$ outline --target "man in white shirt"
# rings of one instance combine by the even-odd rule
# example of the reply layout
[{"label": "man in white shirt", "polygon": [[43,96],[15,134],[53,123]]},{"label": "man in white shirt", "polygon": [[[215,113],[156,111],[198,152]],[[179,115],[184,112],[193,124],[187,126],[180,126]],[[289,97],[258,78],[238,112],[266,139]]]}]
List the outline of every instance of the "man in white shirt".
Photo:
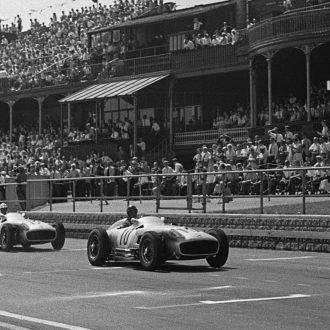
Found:
[{"label": "man in white shirt", "polygon": [[268,131],[268,133],[270,136],[270,137],[275,139],[275,142],[279,144],[280,143],[283,141],[283,135],[279,133],[278,134],[278,129],[279,128],[275,127],[274,128]]}]

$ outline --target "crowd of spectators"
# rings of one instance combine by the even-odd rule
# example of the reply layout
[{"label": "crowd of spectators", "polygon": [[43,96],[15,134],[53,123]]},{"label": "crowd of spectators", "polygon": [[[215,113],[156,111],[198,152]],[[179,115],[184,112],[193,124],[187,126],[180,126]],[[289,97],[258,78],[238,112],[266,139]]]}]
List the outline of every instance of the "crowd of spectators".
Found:
[{"label": "crowd of spectators", "polygon": [[[320,124],[320,131],[311,139],[301,132],[293,133],[288,125],[285,126],[285,131],[281,133],[276,126],[269,130],[267,141],[262,141],[258,135],[254,140],[248,139],[245,143],[235,144],[230,137],[225,135],[220,138],[217,144],[213,144],[211,148],[204,145],[198,149],[193,159],[195,163],[195,173],[210,172],[218,172],[214,174],[208,174],[204,176],[195,176],[194,183],[194,194],[201,194],[203,185],[206,180],[206,187],[207,195],[220,195],[224,193],[229,194],[256,195],[260,194],[261,180],[264,194],[289,194],[302,193],[302,184],[303,176],[300,168],[307,167],[313,168],[305,173],[306,185],[306,193],[314,194],[321,193],[330,193],[330,170],[322,170],[317,168],[330,165],[330,133],[326,121],[322,120]],[[271,169],[271,171],[262,175],[252,171],[260,169]],[[236,171],[232,174],[228,173],[223,177],[221,172]]]},{"label": "crowd of spectators", "polygon": [[214,117],[213,124],[213,129],[234,128],[247,127],[251,126],[250,123],[250,117],[245,108],[239,103],[238,103],[235,110],[225,111],[221,114],[218,114],[215,119]]},{"label": "crowd of spectators", "polygon": [[[288,96],[280,100],[273,101],[272,106],[272,111],[273,115],[272,122],[275,123],[283,123],[292,122],[303,121],[307,120],[307,107],[305,101],[296,97],[292,92]],[[330,117],[330,98],[325,88],[319,88],[316,86],[312,86],[311,91],[311,120],[317,120],[322,119]],[[268,125],[270,124],[269,116],[269,112],[268,105],[264,104],[263,106],[259,107],[258,112],[258,120],[257,124],[261,126]]]},{"label": "crowd of spectators", "polygon": [[9,24],[2,24],[1,26],[2,21],[0,18],[0,32],[6,32],[16,34],[22,32],[22,20],[20,16],[18,15],[17,15],[14,20],[14,22],[12,22]]},{"label": "crowd of spectators", "polygon": [[99,42],[90,49],[88,47],[87,31],[96,28],[113,25],[136,17],[158,5],[158,1],[142,0],[120,0],[108,5],[94,5],[76,10],[72,9],[68,14],[62,11],[61,15],[53,14],[48,25],[41,23],[36,19],[30,19],[30,29],[22,33],[22,22],[18,14],[16,27],[17,33],[17,39],[10,42],[2,34],[0,45],[0,70],[7,73],[9,89],[14,90],[63,84],[71,82],[79,82],[91,79],[96,79],[107,62],[115,61],[123,55],[123,45],[119,42]]},{"label": "crowd of spectators", "polygon": [[193,27],[193,33],[186,34],[186,35],[183,41],[183,50],[191,50],[216,46],[234,45],[239,41],[240,35],[238,31],[230,26],[225,21],[222,28],[215,30],[213,34],[210,35],[206,29],[205,30],[204,23],[200,22],[198,18],[194,18]]}]

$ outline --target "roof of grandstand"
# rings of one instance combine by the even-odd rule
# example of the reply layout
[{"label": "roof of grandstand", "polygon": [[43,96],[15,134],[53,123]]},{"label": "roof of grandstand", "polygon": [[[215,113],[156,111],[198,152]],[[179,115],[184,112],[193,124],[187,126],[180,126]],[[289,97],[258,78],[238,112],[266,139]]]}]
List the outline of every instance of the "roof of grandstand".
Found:
[{"label": "roof of grandstand", "polygon": [[193,16],[197,16],[219,8],[230,5],[235,3],[234,0],[224,0],[222,1],[217,1],[216,3],[200,4],[193,7],[190,6],[189,8],[185,7],[182,10],[180,5],[177,10],[171,12],[167,12],[157,15],[145,17],[137,18],[127,21],[123,23],[117,24],[115,26],[98,28],[94,29],[88,32],[102,31],[109,30],[109,28],[114,29],[118,29],[131,26],[136,26],[146,24],[155,23],[160,21],[168,21],[185,17]]}]

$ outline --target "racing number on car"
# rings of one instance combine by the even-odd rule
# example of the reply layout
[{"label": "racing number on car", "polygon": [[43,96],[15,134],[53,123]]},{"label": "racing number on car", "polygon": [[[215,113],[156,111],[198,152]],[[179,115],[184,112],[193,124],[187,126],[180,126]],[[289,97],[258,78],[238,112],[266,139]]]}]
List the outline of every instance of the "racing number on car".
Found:
[{"label": "racing number on car", "polygon": [[133,228],[129,228],[125,230],[122,234],[120,238],[120,245],[126,245],[128,242],[129,237],[131,233],[132,233],[134,229]]}]

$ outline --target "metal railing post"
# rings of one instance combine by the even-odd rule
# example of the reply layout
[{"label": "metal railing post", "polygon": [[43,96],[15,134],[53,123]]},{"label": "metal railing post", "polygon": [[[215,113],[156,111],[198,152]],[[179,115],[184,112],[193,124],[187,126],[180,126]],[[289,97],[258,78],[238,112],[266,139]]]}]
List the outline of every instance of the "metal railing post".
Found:
[{"label": "metal railing post", "polygon": [[302,214],[306,214],[306,174],[305,170],[302,170]]},{"label": "metal railing post", "polygon": [[189,172],[187,175],[187,208],[189,213],[191,213],[192,209],[192,176]]},{"label": "metal railing post", "polygon": [[225,213],[225,193],[224,195],[225,189],[224,189],[225,187],[225,182],[226,176],[223,172],[222,177],[222,213]]},{"label": "metal railing post", "polygon": [[131,178],[127,177],[127,206],[129,206],[130,202],[130,179]]},{"label": "metal railing post", "polygon": [[160,178],[161,178],[158,174],[156,177],[156,213],[158,213],[160,208],[160,193],[161,185]]},{"label": "metal railing post", "polygon": [[207,176],[206,174],[202,174],[203,178],[202,191],[203,196],[202,199],[202,207],[203,213],[206,213],[206,203],[207,205],[206,198],[206,180]]},{"label": "metal railing post", "polygon": [[260,172],[260,214],[263,214],[264,212],[263,194],[263,185],[264,187],[263,183],[264,173],[262,172]]},{"label": "metal railing post", "polygon": [[73,208],[73,212],[77,211],[76,210],[75,195],[76,197],[76,182],[77,181],[73,180],[72,185],[72,196]]},{"label": "metal railing post", "polygon": [[49,195],[50,193],[49,197],[50,195],[49,202],[49,209],[51,213],[52,211],[52,207],[53,191],[53,182],[51,181],[49,181]]},{"label": "metal railing post", "polygon": [[103,210],[103,204],[104,188],[104,184],[103,179],[100,179],[100,211],[102,214]]}]

